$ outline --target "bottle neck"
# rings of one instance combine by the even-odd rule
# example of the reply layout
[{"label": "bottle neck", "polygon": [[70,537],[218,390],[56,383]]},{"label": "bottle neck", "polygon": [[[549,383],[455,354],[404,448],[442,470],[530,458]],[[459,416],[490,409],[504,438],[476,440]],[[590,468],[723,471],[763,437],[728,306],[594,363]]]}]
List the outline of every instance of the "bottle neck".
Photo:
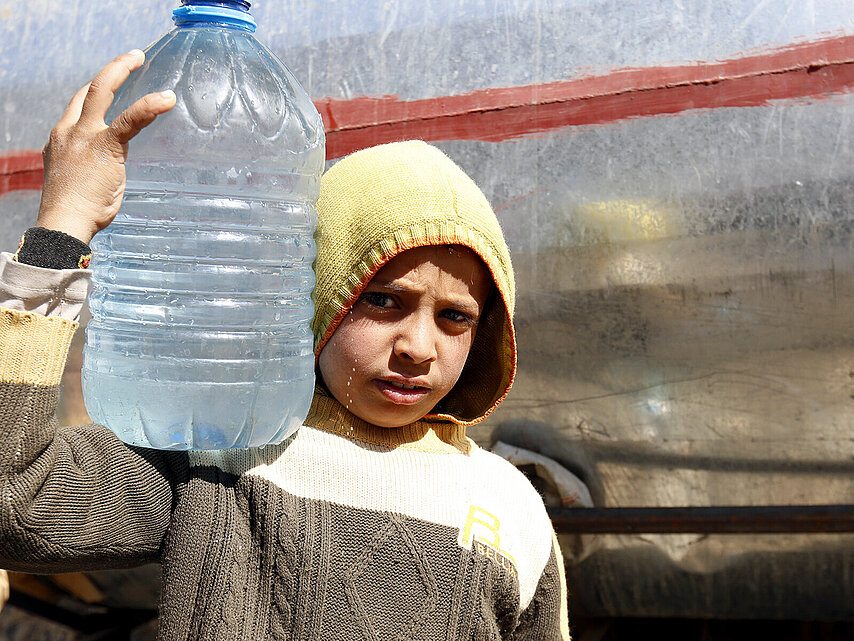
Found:
[{"label": "bottle neck", "polygon": [[256,23],[249,12],[250,4],[248,0],[182,0],[182,6],[173,11],[173,20],[178,28],[205,26],[216,26],[243,30],[252,33],[256,30]]}]

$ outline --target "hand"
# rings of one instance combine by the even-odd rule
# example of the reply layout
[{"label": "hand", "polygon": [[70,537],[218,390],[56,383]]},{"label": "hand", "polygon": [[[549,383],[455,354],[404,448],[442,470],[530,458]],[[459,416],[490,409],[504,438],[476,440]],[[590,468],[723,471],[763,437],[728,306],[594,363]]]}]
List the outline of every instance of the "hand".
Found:
[{"label": "hand", "polygon": [[104,119],[116,91],[135,69],[144,63],[144,53],[138,49],[118,57],[104,67],[90,83],[79,90],[72,99],[59,122],[52,131],[43,151],[44,181],[37,226],[64,232],[89,244],[95,233],[110,224],[119,210],[125,187],[125,164],[129,141],[160,114],[172,109],[176,99],[173,91],[148,94],[133,104],[107,126]]}]

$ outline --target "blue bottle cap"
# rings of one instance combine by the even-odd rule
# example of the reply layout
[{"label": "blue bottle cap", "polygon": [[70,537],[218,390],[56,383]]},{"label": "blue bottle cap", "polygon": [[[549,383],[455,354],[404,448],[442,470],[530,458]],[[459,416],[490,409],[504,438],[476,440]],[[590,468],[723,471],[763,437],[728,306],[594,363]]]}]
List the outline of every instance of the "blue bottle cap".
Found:
[{"label": "blue bottle cap", "polygon": [[249,2],[241,0],[230,2],[207,2],[196,0],[184,0],[184,4],[173,11],[173,21],[178,25],[189,23],[214,23],[231,25],[250,32],[255,32],[257,25],[248,10]]}]

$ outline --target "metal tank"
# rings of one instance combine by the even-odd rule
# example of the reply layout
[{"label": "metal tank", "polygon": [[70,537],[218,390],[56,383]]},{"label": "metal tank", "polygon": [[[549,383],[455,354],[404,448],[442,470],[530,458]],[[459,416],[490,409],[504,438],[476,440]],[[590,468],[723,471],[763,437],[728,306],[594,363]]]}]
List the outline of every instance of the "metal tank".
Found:
[{"label": "metal tank", "polygon": [[[410,137],[432,140],[459,162],[486,192],[505,229],[517,272],[519,373],[514,390],[497,412],[470,434],[485,446],[499,437],[555,458],[587,482],[598,508],[854,505],[854,146],[854,2],[850,0],[458,0],[349,0],[277,3],[253,2],[259,37],[283,59],[311,93],[326,122],[330,161],[362,146]],[[854,535],[819,526],[811,533],[794,533],[773,515],[777,533],[718,534],[676,527],[659,532],[562,534],[573,612],[595,616],[854,619]],[[70,96],[110,57],[152,41],[168,27],[172,0],[121,0],[49,2],[0,5],[0,241],[11,251],[36,214],[41,176],[39,151]],[[79,343],[68,364],[61,419],[68,424],[86,419],[79,398]],[[93,580],[110,589],[111,575],[94,574]]]}]

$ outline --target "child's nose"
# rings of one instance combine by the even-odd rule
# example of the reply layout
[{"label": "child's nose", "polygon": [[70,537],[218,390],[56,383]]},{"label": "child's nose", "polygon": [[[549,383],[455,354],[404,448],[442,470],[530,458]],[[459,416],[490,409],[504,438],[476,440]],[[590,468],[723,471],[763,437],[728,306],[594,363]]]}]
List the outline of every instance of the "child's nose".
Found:
[{"label": "child's nose", "polygon": [[417,364],[435,361],[437,357],[435,334],[435,327],[433,327],[432,318],[428,318],[424,315],[417,314],[411,316],[402,323],[400,332],[395,340],[394,349],[396,356],[410,360]]}]

